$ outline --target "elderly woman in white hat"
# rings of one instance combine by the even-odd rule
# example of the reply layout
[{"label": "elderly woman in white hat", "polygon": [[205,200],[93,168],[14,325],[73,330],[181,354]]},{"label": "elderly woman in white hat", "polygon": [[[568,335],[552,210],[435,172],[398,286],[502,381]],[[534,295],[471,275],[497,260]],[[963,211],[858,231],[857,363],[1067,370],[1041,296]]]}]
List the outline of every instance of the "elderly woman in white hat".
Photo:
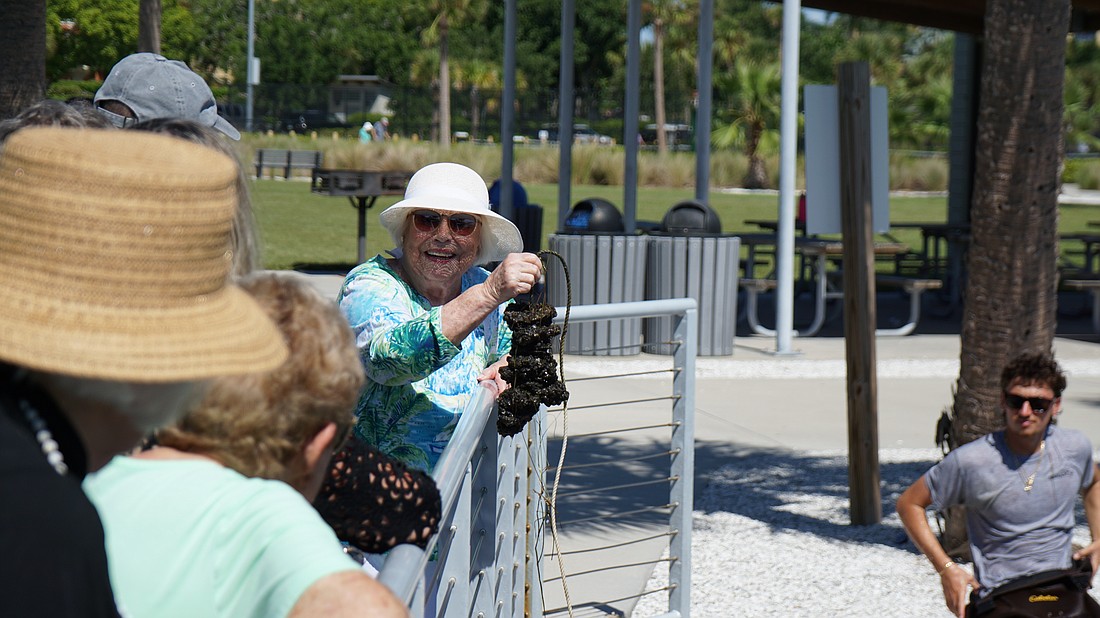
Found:
[{"label": "elderly woman in white hat", "polygon": [[[340,294],[340,307],[354,330],[369,380],[358,405],[357,432],[370,444],[418,469],[432,470],[448,441],[460,414],[480,382],[491,381],[499,391],[506,387],[498,374],[511,346],[511,333],[502,318],[504,304],[531,290],[542,273],[542,263],[536,255],[522,252],[522,236],[514,224],[491,210],[486,183],[474,170],[454,163],[435,163],[420,169],[410,180],[403,199],[380,214],[381,223],[390,233],[397,248],[387,256],[380,254],[349,272]],[[492,273],[476,265],[499,261]]]}]

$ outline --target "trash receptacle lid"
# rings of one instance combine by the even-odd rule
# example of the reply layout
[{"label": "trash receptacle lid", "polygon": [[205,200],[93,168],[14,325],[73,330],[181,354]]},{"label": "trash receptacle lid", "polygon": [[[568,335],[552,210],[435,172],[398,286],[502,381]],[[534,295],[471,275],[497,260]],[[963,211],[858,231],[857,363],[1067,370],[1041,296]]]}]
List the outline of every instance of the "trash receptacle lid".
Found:
[{"label": "trash receptacle lid", "polygon": [[661,224],[662,231],[669,234],[684,235],[707,234],[719,234],[722,228],[720,220],[716,212],[706,204],[696,200],[687,200],[673,205],[666,213]]},{"label": "trash receptacle lid", "polygon": [[624,224],[622,215],[616,207],[610,202],[601,198],[587,198],[576,203],[565,218],[563,233],[624,233]]}]

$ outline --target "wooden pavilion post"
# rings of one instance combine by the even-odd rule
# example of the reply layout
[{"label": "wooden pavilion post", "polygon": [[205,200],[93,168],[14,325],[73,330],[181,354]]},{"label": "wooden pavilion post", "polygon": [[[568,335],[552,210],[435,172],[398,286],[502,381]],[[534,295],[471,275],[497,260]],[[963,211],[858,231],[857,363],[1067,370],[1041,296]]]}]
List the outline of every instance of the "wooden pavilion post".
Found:
[{"label": "wooden pavilion post", "polygon": [[872,225],[870,87],[870,72],[867,62],[850,62],[839,65],[837,90],[838,100],[840,151],[840,176],[843,250],[844,331],[846,345],[850,500],[851,520],[856,526],[880,523],[882,516],[878,457],[877,388],[875,344],[876,313],[875,296],[875,272]]}]

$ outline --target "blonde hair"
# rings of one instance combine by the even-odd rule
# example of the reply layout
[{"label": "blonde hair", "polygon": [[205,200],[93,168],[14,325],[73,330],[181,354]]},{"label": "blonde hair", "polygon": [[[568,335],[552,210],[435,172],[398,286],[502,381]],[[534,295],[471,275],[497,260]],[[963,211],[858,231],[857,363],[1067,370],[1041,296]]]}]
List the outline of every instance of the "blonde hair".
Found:
[{"label": "blonde hair", "polygon": [[365,378],[352,331],[335,304],[316,291],[304,276],[296,273],[267,271],[245,276],[238,284],[251,294],[283,333],[290,355],[283,365],[271,372],[216,379],[211,384],[203,400],[177,424],[159,432],[156,439],[161,445],[210,457],[246,476],[288,481],[289,467],[300,454],[304,445],[329,423],[336,423],[338,440],[349,434],[354,420],[353,409]]}]

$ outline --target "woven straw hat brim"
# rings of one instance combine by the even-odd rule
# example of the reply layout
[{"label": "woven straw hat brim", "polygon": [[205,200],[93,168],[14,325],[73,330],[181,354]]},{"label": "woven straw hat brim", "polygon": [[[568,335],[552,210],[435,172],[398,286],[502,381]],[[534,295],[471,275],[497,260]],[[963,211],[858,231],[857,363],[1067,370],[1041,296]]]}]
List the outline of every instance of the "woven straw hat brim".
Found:
[{"label": "woven straw hat brim", "polygon": [[236,203],[236,163],[212,149],[164,135],[132,131],[37,128],[14,132],[0,152],[0,323],[0,359],[40,370],[91,378],[153,382],[190,380],[270,370],[287,358],[281,335],[264,313],[243,291],[227,283],[231,260],[229,235]]},{"label": "woven straw hat brim", "polygon": [[203,301],[171,310],[120,311],[116,308],[91,308],[54,302],[35,302],[25,295],[0,297],[0,355],[7,361],[34,369],[97,379],[149,382],[198,380],[242,373],[272,370],[282,364],[286,351],[281,335],[271,323],[258,320],[255,304],[247,294],[235,287],[228,287]]}]

